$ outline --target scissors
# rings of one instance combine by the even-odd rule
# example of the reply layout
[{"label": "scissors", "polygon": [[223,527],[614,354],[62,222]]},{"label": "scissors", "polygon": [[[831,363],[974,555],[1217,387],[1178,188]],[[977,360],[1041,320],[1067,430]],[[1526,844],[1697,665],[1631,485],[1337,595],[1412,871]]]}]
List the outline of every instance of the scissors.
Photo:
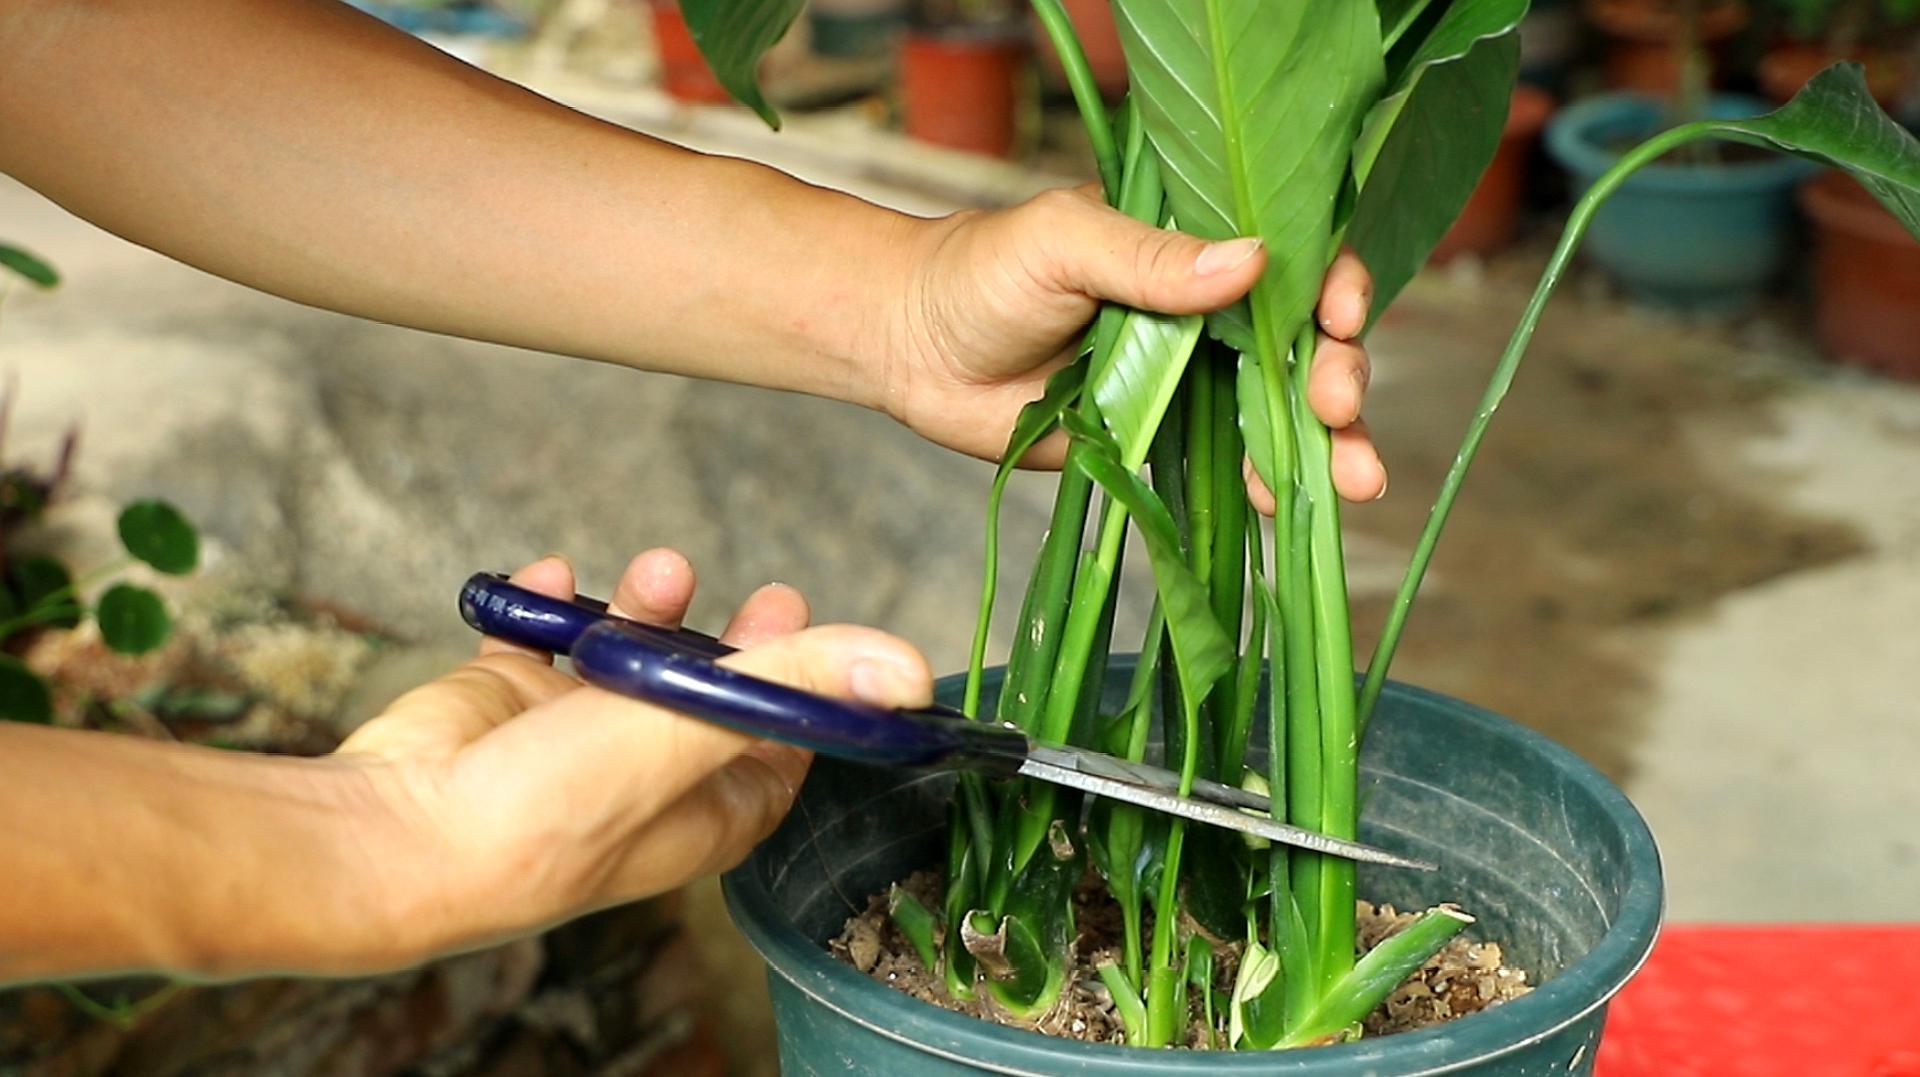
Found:
[{"label": "scissors", "polygon": [[1268,797],[1209,780],[1195,780],[1189,797],[1180,795],[1180,776],[1170,770],[1081,748],[1035,742],[1015,725],[974,719],[946,706],[895,710],[826,697],[754,677],[715,663],[735,649],[703,632],[650,626],[611,614],[604,602],[580,596],[566,601],[523,588],[494,573],[476,573],[463,585],[459,605],[464,621],[479,632],[516,644],[570,657],[577,676],[596,687],[733,729],[860,763],[911,768],[968,770],[999,778],[1026,777],[1299,848],[1353,860],[1430,871],[1432,863],[1282,823],[1270,817]]}]

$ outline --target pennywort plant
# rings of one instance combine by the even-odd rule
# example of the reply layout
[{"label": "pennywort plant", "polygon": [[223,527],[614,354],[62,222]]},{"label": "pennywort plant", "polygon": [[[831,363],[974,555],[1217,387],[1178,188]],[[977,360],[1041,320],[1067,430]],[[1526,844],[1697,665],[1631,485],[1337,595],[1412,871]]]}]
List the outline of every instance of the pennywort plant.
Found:
[{"label": "pennywort plant", "polygon": [[[1315,302],[1325,270],[1343,242],[1356,248],[1375,276],[1377,314],[1413,275],[1465,202],[1497,144],[1515,78],[1523,0],[1113,0],[1132,88],[1117,110],[1101,103],[1059,0],[1031,0],[1066,68],[1110,204],[1138,219],[1216,238],[1260,236],[1270,265],[1245,301],[1203,320],[1107,306],[1088,330],[1081,354],[1020,417],[989,497],[989,556],[966,698],[970,713],[1017,724],[1038,740],[1090,745],[1137,760],[1158,749],[1188,785],[1200,777],[1262,789],[1286,821],[1343,838],[1357,836],[1359,747],[1437,540],[1551,292],[1599,207],[1638,167],[1693,141],[1718,137],[1777,149],[1844,167],[1920,235],[1920,144],[1872,105],[1857,66],[1829,69],[1779,111],[1751,120],[1687,123],[1630,151],[1579,200],[1447,474],[1363,677],[1357,678],[1329,434],[1306,406]],[[1091,863],[1121,909],[1122,951],[1098,970],[1135,1045],[1183,1043],[1196,1016],[1241,1050],[1296,1046],[1344,1039],[1392,988],[1465,925],[1462,913],[1436,908],[1362,958],[1356,954],[1353,864],[1304,851],[1266,848],[1045,785],[961,780],[954,802],[942,908],[931,911],[897,890],[894,917],[960,999],[984,994],[1015,1016],[1038,1017],[1060,998],[1075,930],[1071,895]],[[1071,439],[1048,530],[1033,568],[994,714],[978,713],[997,570],[997,508],[1012,462],[1055,428]],[[683,0],[688,23],[722,84],[776,124],[755,83],[755,63],[798,13],[801,0]],[[1127,534],[1138,534],[1151,562],[1155,599],[1126,702],[1114,713],[1100,707]],[[1249,508],[1241,475],[1247,457],[1278,502],[1270,535]],[[1232,992],[1213,991],[1214,958],[1222,945],[1240,950]]]},{"label": "pennywort plant", "polygon": [[[197,567],[199,556],[198,532],[174,506],[161,500],[140,500],[125,506],[116,523],[125,556],[77,578],[61,560],[44,554],[20,555],[11,547],[14,530],[38,517],[69,475],[76,438],[69,433],[51,472],[44,474],[23,466],[0,466],[0,648],[39,628],[75,628],[91,615],[109,649],[133,656],[161,646],[172,633],[172,619],[161,596],[148,588],[120,580],[112,583],[89,605],[82,591],[120,575],[137,561],[167,575],[186,575]],[[44,723],[52,719],[52,695],[45,681],[12,653],[0,649],[0,719]],[[48,263],[18,247],[0,242],[0,298],[4,298],[4,278],[10,276],[42,289],[59,284],[59,275]],[[13,401],[11,388],[0,393],[0,445],[4,444]]]}]

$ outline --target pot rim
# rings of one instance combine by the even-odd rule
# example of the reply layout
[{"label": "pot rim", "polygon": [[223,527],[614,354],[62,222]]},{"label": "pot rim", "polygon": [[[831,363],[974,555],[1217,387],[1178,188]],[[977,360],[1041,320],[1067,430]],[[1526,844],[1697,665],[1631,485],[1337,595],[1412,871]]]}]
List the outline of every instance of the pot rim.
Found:
[{"label": "pot rim", "polygon": [[[1413,1077],[1448,1073],[1517,1051],[1550,1037],[1607,1004],[1648,959],[1663,920],[1665,896],[1658,850],[1648,824],[1620,789],[1572,751],[1541,734],[1469,703],[1391,680],[1385,694],[1409,700],[1443,704],[1468,719],[1520,741],[1552,762],[1554,772],[1587,777],[1620,832],[1629,875],[1618,912],[1595,947],[1526,995],[1465,1018],[1479,1034],[1465,1043],[1453,1034],[1460,1021],[1423,1030],[1292,1052],[1174,1051],[1072,1041],[969,1017],[897,992],[836,959],[786,921],[765,887],[743,866],[723,877],[725,899],[735,922],[776,974],[816,1003],[877,1034],[928,1054],[1016,1077],[1054,1077],[1063,1061],[1116,1073],[1213,1072],[1321,1077],[1365,1071],[1368,1064],[1395,1062],[1392,1072]],[[983,1039],[992,1044],[1000,1060],[986,1062],[967,1053],[968,1044]],[[1116,655],[1109,669],[1119,670],[1133,661]],[[1502,1045],[1490,1051],[1478,1045],[1491,1037]],[[1583,986],[1597,980],[1604,985],[1597,993]]]},{"label": "pot rim", "polygon": [[[1607,126],[1626,127],[1637,140],[1655,132],[1664,105],[1657,97],[1628,92],[1595,95],[1559,110],[1548,123],[1545,138],[1550,155],[1560,164],[1585,182],[1594,181],[1623,155],[1594,141],[1595,130]],[[1622,190],[1702,197],[1787,188],[1819,170],[1821,165],[1780,151],[1765,159],[1702,166],[1650,163],[1640,168],[1623,186]],[[1713,94],[1708,112],[1717,119],[1747,118],[1764,114],[1772,106],[1759,98],[1733,94]]]}]

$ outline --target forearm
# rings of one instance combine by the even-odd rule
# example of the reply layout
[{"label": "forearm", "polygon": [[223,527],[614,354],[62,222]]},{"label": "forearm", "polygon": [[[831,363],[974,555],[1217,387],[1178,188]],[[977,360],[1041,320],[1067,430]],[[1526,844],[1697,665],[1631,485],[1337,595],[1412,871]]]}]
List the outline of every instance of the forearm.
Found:
[{"label": "forearm", "polygon": [[204,269],[305,303],[420,328],[644,367],[874,403],[869,363],[884,344],[913,244],[924,241],[925,224],[745,162],[696,154],[586,117],[462,64],[333,0],[101,0],[91,3],[0,0],[0,167],[102,227]]},{"label": "forearm", "polygon": [[415,956],[396,934],[411,912],[396,909],[390,895],[399,891],[382,872],[418,870],[419,851],[383,847],[393,836],[378,825],[378,800],[360,774],[327,761],[266,757],[0,722],[0,983],[148,969],[214,977],[287,970],[349,972],[405,962]]}]

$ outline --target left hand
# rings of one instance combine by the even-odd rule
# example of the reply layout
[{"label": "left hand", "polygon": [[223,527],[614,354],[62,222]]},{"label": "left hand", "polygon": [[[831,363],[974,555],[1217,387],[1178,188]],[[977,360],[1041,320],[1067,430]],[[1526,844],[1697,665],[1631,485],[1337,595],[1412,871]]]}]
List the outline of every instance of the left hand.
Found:
[{"label": "left hand", "polygon": [[[609,905],[655,894],[731,867],[774,828],[790,806],[812,757],[798,748],[748,736],[592,688],[553,667],[551,656],[488,639],[475,661],[403,696],[346,741],[329,761],[360,776],[373,789],[380,848],[404,851],[380,857],[378,884],[387,890],[399,939],[381,954],[357,956],[363,968],[389,966],[530,931]],[[746,599],[720,638],[739,649],[719,664],[812,691],[890,708],[930,703],[933,681],[925,661],[909,644],[876,630],[846,625],[808,628],[808,604],[791,588],[770,584]],[[693,571],[681,555],[663,548],[635,557],[609,602],[612,613],[649,624],[677,628],[693,594]],[[516,571],[513,582],[554,597],[572,598],[575,579],[566,561],[552,556]]]},{"label": "left hand", "polygon": [[[1223,308],[1245,295],[1267,264],[1266,252],[1255,239],[1210,243],[1186,234],[1149,227],[1105,205],[1091,188],[1051,190],[1012,210],[962,213],[927,225],[908,285],[908,300],[889,334],[883,376],[886,411],[929,439],[982,458],[997,460],[1022,406],[1042,395],[1047,376],[1068,361],[1103,299],[1169,314],[1203,313]],[[1356,255],[1346,249],[1327,272],[1316,315],[1322,331],[1310,382],[1309,405],[1334,432],[1333,470],[1336,489],[1348,500],[1372,500],[1386,490],[1386,472],[1359,416],[1370,372],[1367,353],[1357,339],[1367,320],[1373,282]],[[1025,464],[1057,467],[1062,455],[1058,441],[1036,447]],[[1270,510],[1271,496],[1252,482],[1255,504]]]}]

